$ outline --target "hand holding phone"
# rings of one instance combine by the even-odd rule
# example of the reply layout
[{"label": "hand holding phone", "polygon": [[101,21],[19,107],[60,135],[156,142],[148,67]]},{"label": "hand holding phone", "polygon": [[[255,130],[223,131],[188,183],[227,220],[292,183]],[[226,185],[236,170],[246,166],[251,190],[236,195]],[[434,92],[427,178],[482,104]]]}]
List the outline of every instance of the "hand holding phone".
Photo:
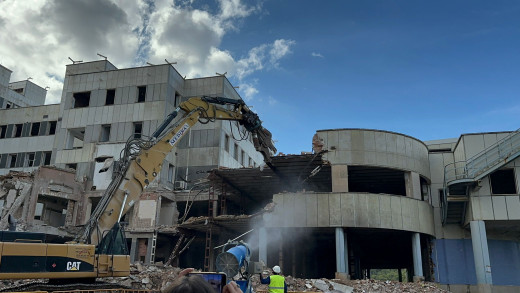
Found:
[{"label": "hand holding phone", "polygon": [[[198,272],[190,272],[189,275],[195,275],[199,276],[207,282],[212,286],[216,293],[223,293],[224,286],[226,285],[226,276],[224,273],[220,273]],[[234,290],[230,292],[234,293]]]}]

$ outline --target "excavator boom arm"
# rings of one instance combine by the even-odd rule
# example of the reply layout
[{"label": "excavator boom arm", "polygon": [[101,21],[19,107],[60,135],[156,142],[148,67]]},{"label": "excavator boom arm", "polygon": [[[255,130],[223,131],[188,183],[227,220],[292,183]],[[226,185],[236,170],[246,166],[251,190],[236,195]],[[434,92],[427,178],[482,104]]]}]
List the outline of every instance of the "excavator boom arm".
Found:
[{"label": "excavator boom arm", "polygon": [[[93,213],[79,241],[89,241],[93,244],[98,244],[99,240],[119,221],[121,216],[127,213],[130,208],[138,201],[142,191],[159,175],[164,159],[191,127],[203,119],[207,121],[218,120],[228,120],[237,121],[252,133],[256,150],[262,153],[266,162],[270,162],[271,153],[275,153],[276,149],[272,142],[271,133],[261,126],[261,122],[257,115],[248,108],[243,101],[224,98],[201,97],[203,98],[191,98],[180,104],[178,108],[167,117],[165,121],[161,124],[148,141],[140,141],[133,144],[133,148],[127,145],[122,160],[122,170],[107,189],[96,209]],[[172,122],[175,118],[179,119],[171,126]],[[183,116],[178,118],[179,113]]]}]

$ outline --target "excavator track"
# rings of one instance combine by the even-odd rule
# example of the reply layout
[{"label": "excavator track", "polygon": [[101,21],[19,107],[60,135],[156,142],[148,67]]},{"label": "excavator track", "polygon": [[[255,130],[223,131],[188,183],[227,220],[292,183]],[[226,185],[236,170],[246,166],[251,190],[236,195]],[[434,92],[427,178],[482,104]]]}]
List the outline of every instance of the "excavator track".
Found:
[{"label": "excavator track", "polygon": [[88,284],[83,283],[67,284],[50,284],[43,282],[39,282],[37,281],[35,282],[28,283],[17,286],[13,286],[4,288],[0,290],[0,292],[66,292],[77,291],[100,292],[124,292],[137,291],[142,292],[147,290],[133,290],[127,287],[123,286],[119,284],[99,282]]}]

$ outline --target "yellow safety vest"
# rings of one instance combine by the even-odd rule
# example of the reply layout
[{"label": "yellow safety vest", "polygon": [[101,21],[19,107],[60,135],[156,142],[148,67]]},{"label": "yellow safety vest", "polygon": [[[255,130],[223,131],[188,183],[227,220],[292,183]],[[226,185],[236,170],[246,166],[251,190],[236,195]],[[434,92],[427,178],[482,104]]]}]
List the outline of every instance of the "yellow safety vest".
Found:
[{"label": "yellow safety vest", "polygon": [[285,278],[283,276],[277,275],[272,275],[270,276],[269,293],[284,293]]}]

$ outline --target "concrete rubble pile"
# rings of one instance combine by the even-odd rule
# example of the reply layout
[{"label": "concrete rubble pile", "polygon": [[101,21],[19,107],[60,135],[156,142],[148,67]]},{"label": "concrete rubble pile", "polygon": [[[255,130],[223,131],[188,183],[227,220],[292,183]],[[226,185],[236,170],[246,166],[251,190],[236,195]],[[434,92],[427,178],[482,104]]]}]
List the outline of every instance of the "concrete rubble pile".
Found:
[{"label": "concrete rubble pile", "polygon": [[[286,282],[288,286],[288,291],[299,292],[319,292],[342,293],[375,293],[422,292],[445,293],[449,291],[438,288],[435,283],[424,282],[414,283],[402,283],[394,281],[364,280],[352,280],[344,281],[336,279],[303,279],[286,276]],[[157,265],[143,265],[138,263],[131,266],[131,276],[122,278],[110,278],[102,280],[114,283],[118,283],[124,286],[136,289],[145,289],[162,291],[171,285],[179,273],[182,269],[174,267]],[[260,283],[259,276],[260,275],[256,274],[251,277],[251,283],[255,292],[268,292],[268,286]]]}]

